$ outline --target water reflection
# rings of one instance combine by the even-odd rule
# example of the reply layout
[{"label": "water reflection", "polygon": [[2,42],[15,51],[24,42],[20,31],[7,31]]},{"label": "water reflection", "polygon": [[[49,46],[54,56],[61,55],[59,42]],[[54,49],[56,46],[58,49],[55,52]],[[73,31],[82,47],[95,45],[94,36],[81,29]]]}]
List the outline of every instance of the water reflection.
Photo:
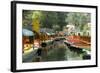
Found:
[{"label": "water reflection", "polygon": [[[40,50],[38,49],[33,50],[32,52],[26,55],[23,55],[23,62],[43,62],[47,61],[45,62],[50,61],[57,61],[72,60],[84,60],[82,59],[86,60],[84,59],[90,59],[90,55],[88,55],[86,49],[85,51],[81,49],[73,47],[69,47],[69,45],[65,43],[63,42],[65,41],[60,40],[62,41],[57,42],[59,41],[52,42],[52,46],[50,45],[46,47],[41,47]],[[38,50],[38,54],[37,52]]]}]

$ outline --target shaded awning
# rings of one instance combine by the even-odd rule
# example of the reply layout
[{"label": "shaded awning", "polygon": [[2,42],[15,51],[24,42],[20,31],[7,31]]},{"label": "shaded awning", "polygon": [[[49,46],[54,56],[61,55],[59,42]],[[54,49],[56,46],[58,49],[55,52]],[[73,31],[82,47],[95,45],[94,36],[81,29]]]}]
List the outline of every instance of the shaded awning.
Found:
[{"label": "shaded awning", "polygon": [[34,36],[34,33],[31,31],[27,29],[22,29],[22,35],[25,36]]},{"label": "shaded awning", "polygon": [[54,31],[52,29],[46,28],[42,28],[41,27],[40,32],[48,35],[55,35]]}]

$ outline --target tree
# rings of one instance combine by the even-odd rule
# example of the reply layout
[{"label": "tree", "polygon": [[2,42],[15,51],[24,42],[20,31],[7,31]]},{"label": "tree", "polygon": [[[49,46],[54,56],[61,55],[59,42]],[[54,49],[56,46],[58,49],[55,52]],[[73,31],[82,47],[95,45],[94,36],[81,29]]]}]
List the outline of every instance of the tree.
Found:
[{"label": "tree", "polygon": [[44,11],[43,10],[42,15],[40,19],[41,27],[44,28],[42,27],[52,28],[53,25],[58,23],[56,23],[57,19],[57,13],[55,12],[48,11]]},{"label": "tree", "polygon": [[60,29],[61,32],[63,28],[63,25],[64,27],[67,23],[65,20],[67,16],[66,17],[67,13],[68,12],[64,13],[66,12],[57,12],[57,24],[59,25]]},{"label": "tree", "polygon": [[67,16],[66,21],[68,24],[72,24],[76,26],[76,29],[80,30],[78,31],[83,31],[84,30],[84,26],[89,22],[90,22],[90,14],[86,13],[81,13],[71,12],[73,13],[68,13]]},{"label": "tree", "polygon": [[23,19],[22,23],[24,27],[25,26],[29,24],[31,24],[32,20],[32,11],[28,10],[23,10],[22,17],[22,21]]}]

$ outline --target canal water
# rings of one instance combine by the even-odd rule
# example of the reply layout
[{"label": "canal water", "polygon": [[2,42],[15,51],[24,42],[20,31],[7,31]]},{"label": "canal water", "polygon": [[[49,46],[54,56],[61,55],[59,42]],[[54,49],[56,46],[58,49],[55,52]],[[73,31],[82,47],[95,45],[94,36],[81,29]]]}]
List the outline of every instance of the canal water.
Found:
[{"label": "canal water", "polygon": [[[24,53],[23,57],[23,61],[24,63],[27,62],[37,62],[37,60],[35,59],[40,58],[41,63],[42,62],[53,61],[67,61],[72,60],[70,61],[75,60],[83,60],[83,56],[88,54],[86,52],[86,51],[79,52],[79,53],[75,51],[70,50],[70,48],[67,48],[69,47],[65,44],[63,43],[65,42],[57,42],[52,44],[54,45],[50,47],[49,45],[49,49],[47,46],[46,50],[47,49],[49,50],[45,52],[43,49],[41,56],[37,56],[36,51],[37,53],[37,50],[33,50],[33,51],[25,55]],[[41,48],[44,49],[46,48]]]}]

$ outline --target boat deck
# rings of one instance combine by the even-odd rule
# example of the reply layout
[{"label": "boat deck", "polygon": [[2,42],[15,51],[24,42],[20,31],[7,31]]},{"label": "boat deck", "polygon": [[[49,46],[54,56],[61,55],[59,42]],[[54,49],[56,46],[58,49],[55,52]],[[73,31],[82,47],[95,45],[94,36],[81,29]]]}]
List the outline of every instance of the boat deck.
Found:
[{"label": "boat deck", "polygon": [[71,36],[69,38],[68,36],[66,42],[70,44],[71,46],[79,48],[86,49],[90,50],[91,48],[91,44],[89,40],[91,39],[89,37],[87,40],[86,36],[84,39],[84,37],[80,38],[79,36],[75,37]]}]

